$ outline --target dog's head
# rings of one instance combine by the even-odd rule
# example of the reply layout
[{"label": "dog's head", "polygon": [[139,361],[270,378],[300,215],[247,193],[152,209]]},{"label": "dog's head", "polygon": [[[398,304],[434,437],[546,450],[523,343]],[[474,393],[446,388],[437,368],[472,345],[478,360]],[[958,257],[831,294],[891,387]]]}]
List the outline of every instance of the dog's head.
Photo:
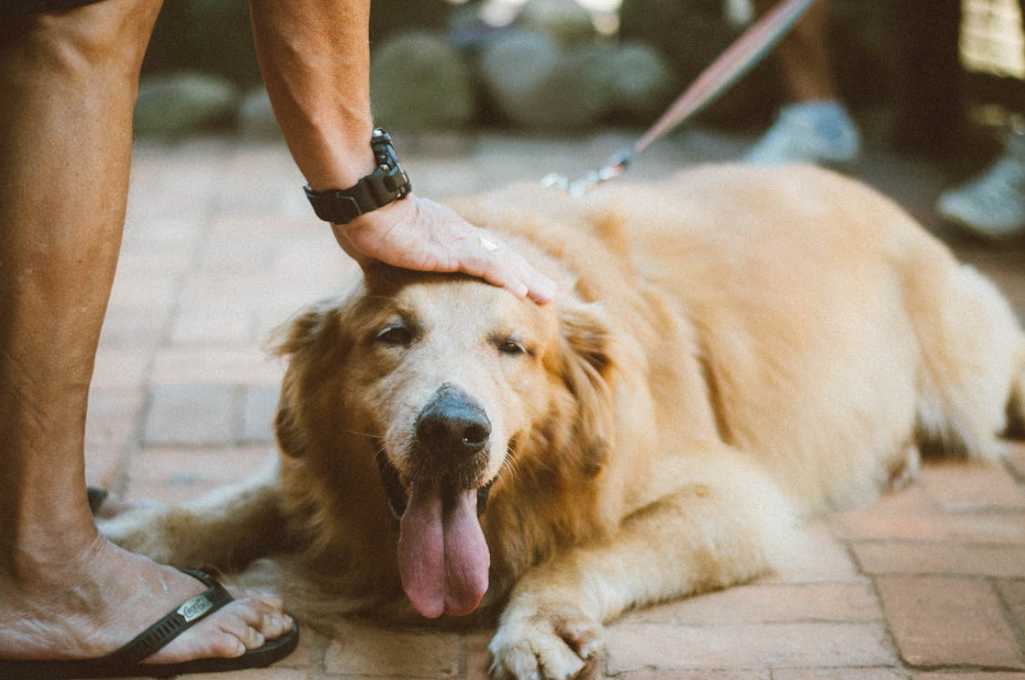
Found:
[{"label": "dog's head", "polygon": [[[293,321],[279,350],[291,358],[276,423],[279,442],[285,454],[316,459],[311,483],[345,486],[325,491],[329,494],[360,494],[378,513],[392,512],[401,518],[397,554],[403,589],[423,616],[460,615],[474,611],[487,589],[490,554],[478,517],[492,492],[492,503],[512,489],[527,468],[569,477],[562,468],[576,467],[571,476],[595,475],[601,467],[611,421],[605,376],[610,369],[607,329],[596,306],[567,300],[543,306],[519,300],[507,292],[466,276],[413,273],[383,267],[372,271],[350,296],[312,308]],[[371,467],[381,483],[367,483]]]}]

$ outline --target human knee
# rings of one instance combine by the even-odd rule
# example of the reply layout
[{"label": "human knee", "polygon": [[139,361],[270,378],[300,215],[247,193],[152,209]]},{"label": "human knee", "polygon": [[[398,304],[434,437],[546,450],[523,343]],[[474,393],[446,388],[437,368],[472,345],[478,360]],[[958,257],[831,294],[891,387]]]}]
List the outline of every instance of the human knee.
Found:
[{"label": "human knee", "polygon": [[98,70],[110,75],[134,75],[138,73],[162,0],[105,0],[68,11],[36,14],[26,18],[20,31],[22,38],[30,48],[24,53],[42,67],[72,75],[89,75]]}]

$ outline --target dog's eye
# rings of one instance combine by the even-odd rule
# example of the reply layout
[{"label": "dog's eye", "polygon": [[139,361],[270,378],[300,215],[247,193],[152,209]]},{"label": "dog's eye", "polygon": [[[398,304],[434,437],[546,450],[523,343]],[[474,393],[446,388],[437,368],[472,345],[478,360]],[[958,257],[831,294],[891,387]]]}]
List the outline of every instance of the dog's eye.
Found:
[{"label": "dog's eye", "polygon": [[390,325],[381,330],[375,337],[376,341],[389,346],[407,346],[411,344],[413,339],[413,333],[409,328],[403,325]]},{"label": "dog's eye", "polygon": [[517,340],[516,339],[505,339],[500,339],[495,342],[496,346],[500,353],[512,356],[518,356],[528,354],[529,352],[526,348],[523,343]]}]

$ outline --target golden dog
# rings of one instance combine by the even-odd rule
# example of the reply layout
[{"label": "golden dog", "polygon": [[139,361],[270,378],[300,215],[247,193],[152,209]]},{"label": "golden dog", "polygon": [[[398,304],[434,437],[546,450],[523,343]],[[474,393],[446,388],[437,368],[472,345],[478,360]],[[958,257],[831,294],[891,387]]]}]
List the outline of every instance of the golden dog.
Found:
[{"label": "golden dog", "polygon": [[319,303],[297,317],[280,339],[280,352],[289,359],[275,423],[281,462],[269,475],[194,503],[125,514],[104,528],[122,544],[176,565],[245,569],[242,581],[270,583],[308,623],[362,610],[405,619],[500,610],[499,629],[490,645],[496,677],[570,679],[600,647],[602,624],[629,608],[743,582],[769,571],[791,552],[795,517],[867,501],[890,483],[914,475],[920,449],[926,447],[989,460],[999,455],[998,434],[1025,423],[1025,338],[1010,308],[990,283],[963,265],[889,200],[855,182],[814,168],[758,169],[725,166],[697,169],[655,186],[616,185],[577,198],[526,186],[456,203],[455,210],[521,252],[562,286],[555,302],[541,307],[472,278],[376,268],[345,295]]}]

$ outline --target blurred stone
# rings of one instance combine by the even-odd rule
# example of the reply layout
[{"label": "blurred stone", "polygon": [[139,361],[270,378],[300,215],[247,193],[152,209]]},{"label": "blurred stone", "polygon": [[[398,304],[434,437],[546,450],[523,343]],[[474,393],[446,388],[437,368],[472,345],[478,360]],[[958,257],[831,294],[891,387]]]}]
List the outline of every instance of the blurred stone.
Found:
[{"label": "blurred stone", "polygon": [[386,127],[416,130],[427,130],[463,125],[472,118],[477,107],[470,69],[457,49],[435,34],[424,32],[415,32],[395,36],[381,43],[373,52],[371,63],[371,98],[375,121]]},{"label": "blurred stone", "polygon": [[268,95],[266,89],[261,86],[248,92],[243,98],[237,114],[237,124],[239,132],[244,136],[252,138],[275,139],[281,139],[281,132]]},{"label": "blurred stone", "polygon": [[540,32],[560,45],[569,46],[580,44],[593,39],[595,32],[591,15],[575,0],[531,0],[523,7],[517,23],[524,28]]},{"label": "blurred stone", "polygon": [[646,123],[663,110],[675,98],[677,88],[675,76],[668,62],[650,45],[637,42],[628,42],[616,47],[596,46],[587,50],[592,53],[587,67],[591,73],[588,77],[597,79],[602,89],[608,93],[612,109],[624,121]]},{"label": "blurred stone", "polygon": [[604,88],[601,80],[592,68],[594,59],[592,50],[563,51],[549,38],[537,32],[519,29],[510,31],[482,48],[479,66],[486,87],[500,113],[512,123],[532,129],[569,130],[586,128],[597,122],[611,107],[611,94]]},{"label": "blurred stone", "polygon": [[[724,15],[722,0],[690,0],[686,3],[661,0],[623,0],[621,11],[621,37],[625,40],[634,40],[651,45],[661,53],[674,71],[680,87],[691,83],[740,36],[744,27],[733,27]],[[756,66],[743,78],[724,93],[699,116],[702,122],[727,126],[768,124],[782,99],[781,87],[775,63],[770,59]]]},{"label": "blurred stone", "polygon": [[239,100],[239,92],[227,79],[207,74],[193,72],[169,76],[156,76],[144,79],[140,84],[139,94],[134,113],[134,129],[137,134],[169,138],[175,138],[202,128],[230,121],[234,116]]}]

